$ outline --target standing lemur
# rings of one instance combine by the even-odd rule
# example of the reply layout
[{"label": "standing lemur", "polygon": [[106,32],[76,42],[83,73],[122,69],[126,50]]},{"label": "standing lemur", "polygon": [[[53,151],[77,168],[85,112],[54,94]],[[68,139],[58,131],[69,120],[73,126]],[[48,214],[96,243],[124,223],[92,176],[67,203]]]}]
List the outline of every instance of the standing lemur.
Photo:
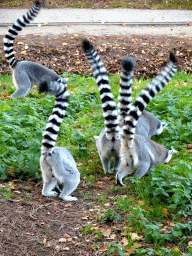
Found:
[{"label": "standing lemur", "polygon": [[168,163],[170,160],[175,150],[167,150],[164,146],[159,144],[144,136],[140,135],[135,132],[138,120],[144,109],[146,107],[150,100],[152,100],[157,93],[162,90],[165,85],[169,82],[177,70],[177,65],[175,57],[171,52],[170,55],[170,60],[165,67],[164,71],[163,71],[150,83],[146,87],[137,98],[133,106],[130,107],[130,110],[124,121],[123,132],[121,142],[121,151],[120,149],[121,160],[119,169],[116,175],[116,180],[117,184],[124,185],[122,180],[132,172],[133,167],[135,167],[136,171],[134,176],[143,177],[149,169],[161,163]]},{"label": "standing lemur", "polygon": [[[88,40],[83,40],[83,48],[93,70],[93,74],[99,87],[99,91],[101,96],[103,112],[104,112],[105,123],[107,127],[101,132],[99,136],[94,136],[99,155],[102,163],[103,168],[105,172],[113,172],[110,169],[110,165],[111,157],[114,156],[115,160],[114,169],[118,170],[120,162],[120,142],[122,129],[118,126],[123,126],[123,118],[129,111],[131,100],[131,87],[133,71],[135,64],[134,58],[129,57],[123,61],[123,69],[121,75],[120,85],[119,108],[119,117],[117,114],[116,105],[114,101],[113,96],[111,93],[108,79],[107,72],[101,59]],[[162,122],[149,112],[145,111],[138,120],[138,124],[136,128],[136,133],[143,135],[150,138],[152,135],[159,134],[162,132],[166,124],[167,123]],[[110,132],[111,136],[109,137]]]},{"label": "standing lemur", "polygon": [[102,61],[101,61],[99,56],[87,39],[85,40],[83,42],[83,48],[93,70],[93,74],[95,78],[98,85],[101,99],[102,102],[103,114],[105,121],[106,128],[102,130],[99,136],[93,136],[96,140],[96,144],[103,168],[105,172],[110,172],[110,160],[113,155],[115,159],[114,169],[117,170],[120,163],[119,151],[120,149],[120,128],[118,124],[118,120],[116,106],[115,102],[112,95],[107,74],[106,70]]},{"label": "standing lemur", "polygon": [[56,189],[59,190],[58,183],[62,184],[64,185],[63,189],[60,194],[60,198],[66,201],[75,201],[79,199],[70,195],[77,187],[80,181],[80,174],[77,168],[73,157],[67,149],[63,147],[55,147],[55,144],[61,123],[65,115],[68,105],[68,100],[67,81],[58,83],[57,81],[54,82],[50,81],[49,83],[45,82],[40,84],[39,88],[39,92],[47,92],[54,95],[56,99],[54,108],[52,114],[49,118],[49,121],[43,134],[44,138],[42,142],[40,164],[42,173],[43,181],[43,186],[42,195],[47,196],[57,196],[57,192],[52,190]]},{"label": "standing lemur", "polygon": [[40,10],[40,3],[38,0],[31,9],[14,23],[11,28],[9,28],[4,38],[4,45],[5,55],[8,60],[13,71],[13,81],[15,88],[16,86],[16,90],[11,96],[12,98],[23,97],[29,94],[32,89],[32,85],[39,85],[46,80],[49,84],[51,81],[64,82],[65,78],[62,78],[53,71],[43,66],[30,61],[23,61],[17,62],[14,56],[13,46],[13,42],[19,31],[28,24],[36,17]]}]

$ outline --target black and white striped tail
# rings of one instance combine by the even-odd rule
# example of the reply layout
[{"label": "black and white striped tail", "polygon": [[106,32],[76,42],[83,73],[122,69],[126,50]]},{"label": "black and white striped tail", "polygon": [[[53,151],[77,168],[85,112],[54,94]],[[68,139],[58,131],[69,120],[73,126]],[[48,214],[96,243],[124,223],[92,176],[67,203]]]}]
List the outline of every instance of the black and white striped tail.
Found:
[{"label": "black and white striped tail", "polygon": [[32,8],[28,9],[30,10],[20,18],[16,19],[18,20],[13,24],[11,28],[9,28],[4,38],[4,45],[5,55],[10,64],[11,68],[14,68],[17,62],[14,56],[13,47],[13,42],[19,31],[21,31],[23,27],[24,27],[28,24],[36,17],[40,10],[40,2],[38,1],[36,1]]},{"label": "black and white striped tail", "polygon": [[131,108],[129,114],[125,119],[125,124],[123,127],[123,131],[124,135],[128,135],[130,142],[133,140],[135,132],[136,125],[138,121],[139,117],[149,102],[153,99],[155,95],[163,89],[165,85],[167,85],[176,72],[177,70],[177,62],[175,57],[172,52],[171,54],[170,52],[170,60],[166,65],[164,69],[156,78],[152,80],[152,82],[148,84],[146,88],[142,90],[141,94],[138,96],[134,104]]},{"label": "black and white striped tail", "polygon": [[83,43],[83,48],[86,55],[90,63],[93,70],[93,74],[95,78],[98,85],[101,98],[103,111],[103,115],[105,119],[106,131],[106,135],[107,139],[111,140],[115,138],[119,138],[119,131],[120,129],[118,125],[118,118],[116,106],[111,90],[109,83],[107,72],[105,67],[99,56],[93,47],[89,42],[88,40],[84,40]]},{"label": "black and white striped tail", "polygon": [[49,121],[43,134],[44,137],[42,143],[41,152],[44,153],[48,152],[51,153],[54,151],[55,145],[57,138],[60,126],[65,115],[66,111],[68,107],[68,100],[69,94],[67,88],[67,83],[63,83],[59,81],[53,81],[55,82],[50,82],[49,86],[46,82],[41,83],[39,87],[39,92],[47,92],[52,94],[55,95],[55,105],[53,109],[53,111],[50,117],[49,116]]},{"label": "black and white striped tail", "polygon": [[132,82],[133,70],[135,66],[135,61],[133,58],[129,57],[125,59],[122,64],[122,70],[120,80],[120,87],[118,101],[119,99],[118,108],[118,115],[119,125],[122,126],[123,126],[124,120],[130,109],[131,105],[132,95],[131,96],[132,92],[131,88]]}]

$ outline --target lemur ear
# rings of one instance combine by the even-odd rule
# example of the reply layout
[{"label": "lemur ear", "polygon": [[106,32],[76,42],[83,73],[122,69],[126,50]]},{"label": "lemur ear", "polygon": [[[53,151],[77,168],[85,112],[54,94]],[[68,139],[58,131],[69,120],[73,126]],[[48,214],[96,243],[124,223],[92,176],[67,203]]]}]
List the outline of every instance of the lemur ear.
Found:
[{"label": "lemur ear", "polygon": [[67,81],[68,81],[69,78],[63,78]]}]

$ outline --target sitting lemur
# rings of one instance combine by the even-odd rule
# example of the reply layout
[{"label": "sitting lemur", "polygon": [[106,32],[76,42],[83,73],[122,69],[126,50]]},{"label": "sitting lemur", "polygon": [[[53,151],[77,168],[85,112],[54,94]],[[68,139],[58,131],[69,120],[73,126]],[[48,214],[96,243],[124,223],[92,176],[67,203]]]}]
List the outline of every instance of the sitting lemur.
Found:
[{"label": "sitting lemur", "polygon": [[[68,98],[67,81],[58,83],[57,81],[47,83],[46,81],[40,84],[39,89],[39,93],[47,92],[56,96],[55,105],[52,113],[50,117],[44,133],[44,138],[42,142],[40,164],[43,180],[43,186],[42,195],[47,196],[56,196],[59,194],[55,191],[55,187],[60,193],[60,198],[66,201],[75,201],[79,199],[70,195],[77,187],[80,181],[80,174],[76,166],[75,160],[71,154],[66,148],[62,147],[55,147],[55,143],[57,138],[60,126],[63,119],[68,106]],[[58,183],[63,184],[63,190],[59,191]]]}]

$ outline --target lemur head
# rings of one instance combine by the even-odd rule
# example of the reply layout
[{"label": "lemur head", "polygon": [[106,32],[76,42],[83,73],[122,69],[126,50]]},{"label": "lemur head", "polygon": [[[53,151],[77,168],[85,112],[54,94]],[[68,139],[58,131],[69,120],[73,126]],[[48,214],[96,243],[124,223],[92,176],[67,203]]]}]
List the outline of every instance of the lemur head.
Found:
[{"label": "lemur head", "polygon": [[158,135],[161,134],[167,125],[167,123],[163,122],[161,122],[159,127],[157,129],[154,135]]},{"label": "lemur head", "polygon": [[69,78],[59,78],[58,80],[54,81],[48,81],[50,80],[42,81],[39,85],[39,93],[43,93],[46,92],[54,95],[57,96],[61,94],[62,94],[63,91],[66,90],[68,79]]},{"label": "lemur head", "polygon": [[165,158],[164,163],[167,163],[171,160],[173,153],[176,153],[176,150],[174,149],[170,150],[168,150],[168,155],[166,159]]}]

